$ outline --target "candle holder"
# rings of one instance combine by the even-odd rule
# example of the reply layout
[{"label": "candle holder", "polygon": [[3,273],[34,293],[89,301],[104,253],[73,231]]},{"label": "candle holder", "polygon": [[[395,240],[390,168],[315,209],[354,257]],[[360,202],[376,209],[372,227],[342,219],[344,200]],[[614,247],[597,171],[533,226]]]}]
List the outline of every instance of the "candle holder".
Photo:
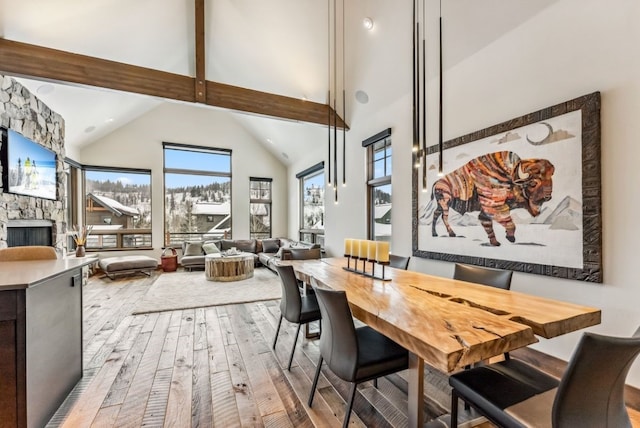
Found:
[{"label": "candle holder", "polygon": [[[344,254],[347,259],[347,267],[343,267],[344,270],[351,272],[360,273],[357,269],[358,267],[358,263],[359,257],[357,256],[353,256],[348,254]],[[352,268],[350,264],[351,259],[355,260],[354,261],[355,266]]]},{"label": "candle holder", "polygon": [[[393,279],[385,276],[385,266],[389,266],[390,262],[382,262],[374,260],[371,260],[372,264],[371,273],[363,273],[364,276],[370,277],[374,279],[377,279],[385,281],[390,281]],[[375,267],[376,263],[382,267],[382,273],[379,277],[375,273]]]}]

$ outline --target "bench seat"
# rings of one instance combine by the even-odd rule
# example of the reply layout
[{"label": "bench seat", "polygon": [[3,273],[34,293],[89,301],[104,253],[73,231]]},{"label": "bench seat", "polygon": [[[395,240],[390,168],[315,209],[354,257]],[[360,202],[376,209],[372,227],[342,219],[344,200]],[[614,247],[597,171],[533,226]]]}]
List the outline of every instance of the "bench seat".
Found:
[{"label": "bench seat", "polygon": [[158,263],[155,259],[148,256],[138,255],[132,255],[128,256],[108,257],[99,260],[99,265],[106,276],[113,280],[116,274],[135,273],[140,272],[150,277],[150,272],[158,268]]}]

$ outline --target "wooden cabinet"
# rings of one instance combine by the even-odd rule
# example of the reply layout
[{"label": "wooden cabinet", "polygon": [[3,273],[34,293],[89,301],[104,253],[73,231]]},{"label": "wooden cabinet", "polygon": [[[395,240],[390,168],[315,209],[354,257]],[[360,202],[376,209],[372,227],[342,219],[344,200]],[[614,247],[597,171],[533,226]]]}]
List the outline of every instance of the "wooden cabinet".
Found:
[{"label": "wooden cabinet", "polygon": [[[43,427],[82,376],[82,280],[81,267],[51,275],[22,289],[9,289],[6,285],[0,288],[0,427]],[[10,263],[2,263],[3,268]]]}]

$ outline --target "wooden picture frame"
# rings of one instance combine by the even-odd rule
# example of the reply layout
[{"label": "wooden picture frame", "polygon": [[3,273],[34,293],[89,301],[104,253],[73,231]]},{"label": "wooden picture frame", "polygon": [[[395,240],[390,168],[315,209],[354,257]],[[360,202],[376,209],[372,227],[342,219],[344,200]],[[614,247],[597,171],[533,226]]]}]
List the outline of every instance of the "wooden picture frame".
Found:
[{"label": "wooden picture frame", "polygon": [[[596,92],[528,114],[443,143],[443,176],[438,176],[438,145],[429,147],[423,162],[427,170],[427,187],[422,190],[418,178],[423,171],[413,170],[413,256],[438,260],[464,263],[598,283],[602,282],[602,245],[600,135],[600,93]],[[448,213],[449,228],[445,228],[444,217]]]}]

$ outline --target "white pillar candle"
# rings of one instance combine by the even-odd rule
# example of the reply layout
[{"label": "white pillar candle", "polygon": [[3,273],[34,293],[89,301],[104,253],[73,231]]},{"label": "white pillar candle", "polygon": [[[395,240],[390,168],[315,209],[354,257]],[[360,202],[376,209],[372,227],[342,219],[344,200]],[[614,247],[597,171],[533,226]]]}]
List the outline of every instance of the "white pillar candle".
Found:
[{"label": "white pillar candle", "polygon": [[345,243],[344,254],[346,256],[351,256],[352,254],[352,239],[345,239],[344,242]]},{"label": "white pillar candle", "polygon": [[368,251],[368,241],[364,240],[360,240],[359,243],[359,258],[362,259],[366,259]]},{"label": "white pillar candle", "polygon": [[377,242],[376,243],[376,261],[384,263],[389,262],[389,242],[385,242],[379,241]]},{"label": "white pillar candle", "polygon": [[368,259],[369,261],[373,261],[376,260],[377,249],[376,242],[372,241],[369,241],[368,254]]}]

